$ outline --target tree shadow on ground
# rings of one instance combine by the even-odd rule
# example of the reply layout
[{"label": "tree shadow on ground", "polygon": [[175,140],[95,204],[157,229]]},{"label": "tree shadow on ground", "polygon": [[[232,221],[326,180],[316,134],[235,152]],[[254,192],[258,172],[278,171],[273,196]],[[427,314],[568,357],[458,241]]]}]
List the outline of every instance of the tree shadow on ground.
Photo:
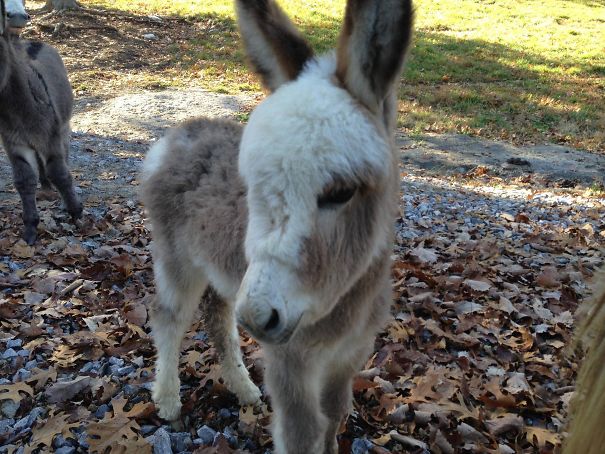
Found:
[{"label": "tree shadow on ground", "polygon": [[[400,91],[400,125],[408,131],[419,133],[426,131],[475,134],[519,142],[528,141],[551,141],[594,150],[605,150],[605,134],[599,126],[605,123],[605,112],[600,104],[605,88],[603,81],[605,67],[577,61],[554,61],[539,55],[497,43],[453,36],[446,30],[417,30]],[[42,38],[57,46],[63,54],[76,91],[85,94],[101,91],[111,96],[118,89],[139,88],[161,89],[171,86],[189,86],[194,83],[216,92],[257,91],[261,88],[246,68],[235,21],[231,17],[209,14],[186,17],[165,17],[158,21],[149,17],[115,10],[83,8],[63,15],[40,15],[33,20],[37,25],[26,32],[26,36]],[[335,46],[340,27],[340,19],[318,13],[314,15],[314,22],[298,24],[319,54]],[[143,37],[149,34],[155,35],[151,40]]]}]

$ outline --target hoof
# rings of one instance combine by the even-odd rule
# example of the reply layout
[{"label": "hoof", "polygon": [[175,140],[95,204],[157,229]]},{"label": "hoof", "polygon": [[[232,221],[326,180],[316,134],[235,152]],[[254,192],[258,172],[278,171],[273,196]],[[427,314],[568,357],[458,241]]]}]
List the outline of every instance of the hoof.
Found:
[{"label": "hoof", "polygon": [[180,397],[178,393],[176,394],[167,393],[154,389],[152,395],[152,399],[157,409],[158,416],[165,420],[173,422],[178,420],[180,418],[181,406]]},{"label": "hoof", "polygon": [[36,227],[30,228],[26,227],[23,234],[23,238],[26,243],[31,246],[35,244],[37,239],[37,229]]},{"label": "hoof", "polygon": [[82,203],[78,203],[78,205],[74,207],[69,209],[68,212],[69,213],[71,217],[73,222],[76,223],[76,221],[82,217],[83,209]]}]

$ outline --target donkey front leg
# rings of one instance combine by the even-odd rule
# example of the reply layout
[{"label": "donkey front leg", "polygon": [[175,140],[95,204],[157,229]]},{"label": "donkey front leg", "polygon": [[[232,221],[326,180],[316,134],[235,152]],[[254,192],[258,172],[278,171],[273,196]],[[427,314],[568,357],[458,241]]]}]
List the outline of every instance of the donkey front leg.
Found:
[{"label": "donkey front leg", "polygon": [[67,166],[67,160],[68,144],[62,144],[60,149],[64,153],[58,153],[54,149],[46,159],[46,175],[51,182],[57,189],[61,195],[67,209],[73,220],[77,220],[81,217],[83,209],[82,204],[75,192],[72,177]]},{"label": "donkey front leg", "polygon": [[251,380],[242,359],[239,335],[236,324],[233,303],[224,300],[211,288],[202,306],[204,325],[209,336],[218,354],[224,379],[229,389],[237,395],[240,404],[245,405],[257,403],[261,397],[261,392]]},{"label": "donkey front leg", "polygon": [[338,454],[338,446],[336,436],[338,432],[340,425],[350,412],[352,400],[352,378],[356,370],[348,364],[338,366],[331,366],[325,380],[321,394],[321,404],[322,410],[329,420],[325,434],[324,454]]},{"label": "donkey front leg", "polygon": [[157,350],[156,375],[153,387],[152,398],[159,410],[159,416],[172,422],[179,418],[181,406],[180,395],[179,361],[181,342],[186,331],[190,327],[194,313],[207,286],[207,280],[203,275],[174,277],[176,273],[169,272],[160,260],[156,260],[154,267],[157,294],[150,315],[153,340]]},{"label": "donkey front leg", "polygon": [[23,239],[30,245],[34,244],[37,238],[37,226],[39,222],[39,217],[36,205],[36,191],[38,180],[38,166],[36,158],[36,153],[34,150],[24,147],[11,148],[7,147],[8,155],[12,165],[14,183],[22,202],[23,211],[22,216],[24,226]]},{"label": "donkey front leg", "polygon": [[319,394],[320,390],[318,373],[312,360],[306,362],[298,352],[266,348],[267,365],[265,375],[265,380],[274,410],[274,418],[272,431],[275,454],[295,454],[322,453],[324,448],[324,435],[328,422],[327,418],[321,412]]}]

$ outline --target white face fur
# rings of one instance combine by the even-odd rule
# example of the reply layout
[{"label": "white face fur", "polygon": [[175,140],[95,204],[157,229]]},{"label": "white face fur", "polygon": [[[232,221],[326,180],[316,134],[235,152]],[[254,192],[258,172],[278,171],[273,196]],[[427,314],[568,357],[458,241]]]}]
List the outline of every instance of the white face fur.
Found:
[{"label": "white face fur", "polygon": [[12,28],[20,28],[26,25],[29,18],[25,8],[23,0],[7,0],[5,6],[6,4],[6,9],[8,26]]},{"label": "white face fur", "polygon": [[[303,275],[302,252],[306,241],[319,233],[327,237],[343,218],[338,214],[347,203],[324,210],[318,207],[318,198],[335,179],[354,182],[370,173],[374,179],[386,179],[392,166],[390,149],[380,123],[372,118],[347,91],[333,83],[334,59],[324,58],[310,65],[297,80],[281,87],[254,110],[244,133],[240,149],[239,169],[248,189],[249,220],[245,245],[249,266],[239,291],[236,305],[239,321],[259,339],[278,343],[287,341],[298,325],[311,324],[328,314],[337,301],[349,288],[342,286],[342,279],[327,279],[333,283],[310,289]],[[368,257],[359,257],[361,264],[354,269],[333,269],[334,273],[362,273],[382,246],[388,230],[366,239],[372,244]],[[348,275],[346,281],[353,283],[360,276]]]}]

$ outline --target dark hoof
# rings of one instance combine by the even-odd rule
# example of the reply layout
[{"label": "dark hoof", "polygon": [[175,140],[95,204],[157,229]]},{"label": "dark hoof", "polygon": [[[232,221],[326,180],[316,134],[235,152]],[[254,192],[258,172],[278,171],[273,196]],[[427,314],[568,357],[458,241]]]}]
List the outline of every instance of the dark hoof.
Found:
[{"label": "dark hoof", "polygon": [[30,228],[26,227],[23,234],[23,238],[29,246],[34,245],[37,239],[37,229],[36,227]]},{"label": "dark hoof", "polygon": [[72,209],[68,211],[71,217],[73,222],[76,223],[76,221],[82,217],[83,209],[83,208],[82,204],[78,204],[77,206]]}]

